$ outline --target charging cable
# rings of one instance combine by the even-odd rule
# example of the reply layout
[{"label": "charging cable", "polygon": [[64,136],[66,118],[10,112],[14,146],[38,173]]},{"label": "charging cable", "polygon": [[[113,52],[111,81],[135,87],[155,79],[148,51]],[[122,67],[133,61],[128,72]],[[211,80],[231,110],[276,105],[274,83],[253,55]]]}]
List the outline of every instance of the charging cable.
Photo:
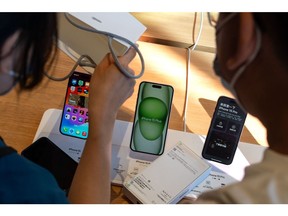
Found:
[{"label": "charging cable", "polygon": [[[85,67],[90,67],[95,68],[97,65],[92,59],[90,56],[86,55],[81,55],[78,59],[69,73],[65,76],[60,78],[52,76],[45,72],[44,73],[45,76],[54,81],[63,81],[67,79],[71,76],[78,66]],[[92,74],[88,71],[85,71],[89,74]]]},{"label": "charging cable", "polygon": [[[141,52],[140,51],[137,46],[129,40],[121,36],[111,33],[94,29],[94,28],[85,27],[74,22],[67,14],[68,13],[64,13],[65,17],[68,21],[69,23],[78,28],[82,30],[94,33],[101,34],[107,36],[109,49],[111,53],[114,60],[115,64],[122,73],[126,76],[130,78],[136,79],[141,77],[144,73],[145,67],[144,59]],[[113,47],[112,43],[113,39],[117,39],[122,41],[128,44],[133,47],[139,56],[141,63],[141,69],[140,73],[136,75],[132,75],[128,70],[121,65]]]},{"label": "charging cable", "polygon": [[196,46],[197,46],[202,32],[203,26],[203,12],[201,12],[201,16],[199,30],[196,40],[194,40],[195,30],[196,21],[197,17],[197,13],[195,13],[195,16],[193,28],[193,44],[189,47],[187,49],[187,61],[186,82],[185,101],[183,115],[183,131],[186,132],[186,124],[187,114],[187,110],[189,95],[189,81],[190,69],[191,55],[191,51],[195,50]]}]

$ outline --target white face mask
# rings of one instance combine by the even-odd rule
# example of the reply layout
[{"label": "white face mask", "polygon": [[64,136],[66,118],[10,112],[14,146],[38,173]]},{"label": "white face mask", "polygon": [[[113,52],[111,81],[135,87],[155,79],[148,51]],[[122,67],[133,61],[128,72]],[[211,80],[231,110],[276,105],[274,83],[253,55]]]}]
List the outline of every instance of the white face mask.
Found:
[{"label": "white face mask", "polygon": [[15,58],[16,58],[18,53],[16,49],[17,43],[18,38],[20,33],[20,30],[18,30],[10,36],[5,42],[0,54],[1,54],[0,59],[0,96],[4,95],[10,91],[17,83],[19,79],[19,74],[15,72],[14,67]]},{"label": "white face mask", "polygon": [[3,95],[5,95],[7,93],[16,85],[18,76],[17,75],[13,70],[8,71],[10,72],[0,72],[0,96]]},{"label": "white face mask", "polygon": [[222,77],[222,71],[221,71],[217,55],[214,60],[213,67],[214,70],[217,76],[218,75],[219,76],[224,87],[232,93],[237,101],[237,102],[242,109],[245,110],[239,99],[239,98],[235,89],[235,85],[250,63],[254,60],[259,52],[261,46],[261,42],[262,38],[261,37],[261,33],[258,27],[256,25],[256,44],[255,48],[253,52],[249,57],[245,63],[237,70],[235,74],[232,78],[230,83],[228,82],[223,78]]}]

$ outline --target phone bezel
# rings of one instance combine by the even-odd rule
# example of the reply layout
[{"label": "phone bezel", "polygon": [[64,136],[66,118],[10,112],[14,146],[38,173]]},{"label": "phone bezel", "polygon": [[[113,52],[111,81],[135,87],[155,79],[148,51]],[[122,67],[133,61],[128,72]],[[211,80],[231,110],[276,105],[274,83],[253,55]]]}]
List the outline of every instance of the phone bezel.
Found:
[{"label": "phone bezel", "polygon": [[78,165],[79,164],[75,161],[52,141],[47,137],[41,137],[35,141],[21,152],[21,156],[22,156],[36,164],[48,170],[55,178],[59,185],[64,191],[68,192]]},{"label": "phone bezel", "polygon": [[[72,75],[70,76],[66,87],[66,91],[64,99],[64,102],[62,110],[61,119],[59,127],[59,132],[63,135],[72,137],[81,139],[86,140],[88,136],[88,130],[87,133],[87,137],[82,137],[71,134],[65,133],[62,132],[61,128],[62,128],[64,113],[65,113],[66,101],[69,90],[70,85],[70,81],[71,81],[74,76],[75,78],[75,74],[79,76],[77,77],[84,77],[82,78],[86,81],[87,80],[86,78],[90,76],[90,81],[91,79],[91,75],[86,73],[83,73],[78,71],[74,71]],[[90,89],[89,87],[88,89]],[[89,117],[88,118],[89,120]]]},{"label": "phone bezel", "polygon": [[[238,145],[244,127],[247,114],[237,103],[235,99],[224,96],[220,96],[217,101],[216,105],[211,122],[210,123],[209,129],[204,143],[202,151],[202,157],[208,160],[209,160],[221,163],[227,165],[231,164],[233,161]],[[230,104],[232,103],[237,105],[237,106],[243,113],[244,114],[240,116],[243,118],[243,123],[239,126],[241,127],[238,136],[236,136],[236,142],[235,142],[231,151],[231,156],[228,160],[224,158],[206,153],[209,147],[209,143],[211,135],[214,130],[213,131],[213,126],[215,122],[216,118],[216,115],[220,105],[220,103],[224,103],[223,102]]]},{"label": "phone bezel", "polygon": [[[167,135],[170,119],[171,111],[173,102],[174,90],[173,86],[167,84],[152,82],[146,81],[142,81],[139,85],[135,110],[133,122],[131,134],[130,143],[130,149],[134,152],[144,153],[147,154],[159,156],[163,154],[166,142]],[[145,84],[147,83],[153,85],[159,85],[163,86],[168,87],[170,88],[172,93],[171,96],[168,112],[167,121],[165,126],[166,126],[165,134],[164,136],[163,149],[159,154],[154,154],[150,152],[139,151],[132,148],[132,142],[134,134],[135,121],[137,118],[139,106],[140,95],[140,91],[141,85]]]}]

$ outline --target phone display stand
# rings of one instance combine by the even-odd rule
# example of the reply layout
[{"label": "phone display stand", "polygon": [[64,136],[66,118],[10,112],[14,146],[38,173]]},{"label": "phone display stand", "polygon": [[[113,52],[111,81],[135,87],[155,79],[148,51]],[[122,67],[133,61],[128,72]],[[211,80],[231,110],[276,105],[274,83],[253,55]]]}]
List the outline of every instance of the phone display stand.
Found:
[{"label": "phone display stand", "polygon": [[[134,152],[129,149],[132,126],[132,122],[116,120],[114,127],[112,142],[112,156],[111,179],[111,183],[122,185],[126,177],[130,177],[138,173],[143,168],[150,164],[157,156]],[[63,135],[59,131],[59,127],[61,119],[62,110],[56,109],[48,109],[43,115],[37,131],[34,138],[33,142],[42,137],[47,137],[52,140],[55,144],[77,162],[79,162],[86,141],[84,140]],[[259,145],[244,143],[240,142],[236,151],[235,157],[231,165],[226,165],[215,162],[208,161],[213,167],[212,171],[218,173],[223,173],[227,174],[236,181],[240,181],[244,175],[244,168],[249,165],[261,161],[265,147]],[[168,129],[167,137],[166,141],[165,152],[169,150],[173,146],[180,141],[184,143],[199,156],[201,157],[201,153],[205,139],[205,136],[198,135],[186,132]]]}]

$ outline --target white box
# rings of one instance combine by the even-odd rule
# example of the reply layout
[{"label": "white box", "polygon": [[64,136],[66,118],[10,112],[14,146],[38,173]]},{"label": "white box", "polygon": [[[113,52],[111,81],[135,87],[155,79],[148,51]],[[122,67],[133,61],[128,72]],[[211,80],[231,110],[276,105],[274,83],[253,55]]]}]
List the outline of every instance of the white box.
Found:
[{"label": "white box", "polygon": [[161,204],[176,203],[179,201],[195,187],[208,177],[212,167],[205,161],[191,150],[188,146],[181,142],[179,142],[171,149],[169,151],[158,158],[150,165],[132,179],[124,182],[123,192],[133,203],[154,204]]},{"label": "white box", "polygon": [[[59,41],[58,46],[67,54],[75,60],[81,55],[89,55],[94,61],[97,64],[103,59],[106,54],[110,52],[108,45],[108,40],[106,36],[95,33],[85,31],[74,26],[65,18],[64,13],[58,13],[59,29]],[[88,28],[93,28],[102,31],[104,31],[119,35],[135,43],[145,31],[146,27],[133,16],[129,13],[123,12],[76,12],[68,14],[69,18],[71,19],[79,25]],[[114,39],[112,43],[116,53],[119,56],[125,54],[130,45],[125,42]]]}]

